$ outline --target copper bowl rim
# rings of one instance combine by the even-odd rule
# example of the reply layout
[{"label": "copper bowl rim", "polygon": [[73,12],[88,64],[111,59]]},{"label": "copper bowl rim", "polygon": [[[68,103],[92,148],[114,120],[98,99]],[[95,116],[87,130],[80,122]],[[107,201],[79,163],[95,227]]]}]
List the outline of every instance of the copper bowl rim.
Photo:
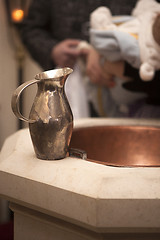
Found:
[{"label": "copper bowl rim", "polygon": [[[159,129],[160,131],[160,126],[158,125],[144,125],[132,124],[134,125],[127,124],[123,125],[119,124],[113,125],[107,125],[103,124],[103,125],[83,126],[77,126],[73,131],[75,132],[80,130],[83,129],[83,130],[88,129],[103,127],[112,128],[132,129],[145,129],[154,130]],[[88,157],[87,156],[87,161],[104,165],[114,167],[134,168],[139,167],[144,167],[151,168],[160,167],[160,163],[158,164],[138,164],[134,165],[130,164],[126,165],[123,164],[113,163],[106,161],[102,161],[94,160]]]}]

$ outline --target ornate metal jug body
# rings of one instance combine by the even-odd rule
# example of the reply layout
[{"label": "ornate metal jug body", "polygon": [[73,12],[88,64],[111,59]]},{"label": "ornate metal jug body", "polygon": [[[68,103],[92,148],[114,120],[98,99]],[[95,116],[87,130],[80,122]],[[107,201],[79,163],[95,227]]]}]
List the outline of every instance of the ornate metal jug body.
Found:
[{"label": "ornate metal jug body", "polygon": [[[68,76],[73,70],[69,68],[62,68],[48,71],[40,73],[35,76],[35,80],[28,81],[17,88],[12,97],[12,109],[15,115],[20,119],[28,122],[31,137],[36,155],[39,158],[48,160],[65,158],[68,154],[68,150],[73,128],[73,116],[67,99],[65,94],[64,87],[65,81]],[[19,111],[19,98],[22,91],[27,87],[37,82],[38,89],[33,105],[30,112],[29,119],[23,117]]]}]

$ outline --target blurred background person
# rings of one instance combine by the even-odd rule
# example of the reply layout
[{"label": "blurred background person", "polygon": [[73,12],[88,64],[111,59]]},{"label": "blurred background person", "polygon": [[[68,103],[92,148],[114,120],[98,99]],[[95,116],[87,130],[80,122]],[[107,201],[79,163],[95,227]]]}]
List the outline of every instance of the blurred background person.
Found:
[{"label": "blurred background person", "polygon": [[[112,0],[39,0],[33,0],[27,17],[22,23],[20,29],[22,41],[35,61],[37,61],[44,70],[48,70],[57,67],[69,67],[74,68],[76,62],[79,57],[85,58],[86,68],[86,72],[91,82],[96,83],[101,82],[105,82],[107,76],[108,80],[112,80],[112,76],[109,74],[107,75],[103,73],[100,62],[99,54],[92,47],[86,50],[78,48],[79,45],[82,40],[89,42],[89,27],[90,15],[94,10],[100,6],[107,6],[111,11],[113,15],[130,15],[133,8],[135,6],[136,0],[129,0],[131,1],[123,0],[120,1]],[[76,89],[72,87],[71,81],[68,81],[68,86],[70,83],[70,90],[76,92],[77,98],[79,94],[80,101],[78,100],[82,108],[83,113],[85,108],[82,102],[85,96],[85,93],[82,94],[82,89],[79,81],[76,86]],[[94,105],[89,98],[89,116],[99,116],[95,110]],[[73,98],[71,102],[76,102]],[[77,108],[79,107],[77,102]]]}]

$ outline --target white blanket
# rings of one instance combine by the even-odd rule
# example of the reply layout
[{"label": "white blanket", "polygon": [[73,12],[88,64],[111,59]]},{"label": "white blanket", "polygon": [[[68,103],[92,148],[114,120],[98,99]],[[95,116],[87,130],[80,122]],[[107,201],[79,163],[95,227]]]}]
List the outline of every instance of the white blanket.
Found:
[{"label": "white blanket", "polygon": [[[113,21],[113,17],[110,11],[107,7],[100,7],[95,10],[91,15],[90,19],[91,25],[91,42],[96,49],[101,53],[109,60],[116,61],[115,54],[115,49],[118,57],[121,55],[122,59],[128,62],[134,67],[139,67],[142,80],[148,81],[153,79],[156,70],[160,69],[160,47],[154,39],[152,32],[152,28],[156,18],[160,13],[160,4],[154,0],[139,0],[136,5],[132,12],[132,18],[128,21],[127,21],[117,26]],[[132,36],[138,36],[138,39],[131,37]],[[117,44],[119,47],[118,49]]]}]

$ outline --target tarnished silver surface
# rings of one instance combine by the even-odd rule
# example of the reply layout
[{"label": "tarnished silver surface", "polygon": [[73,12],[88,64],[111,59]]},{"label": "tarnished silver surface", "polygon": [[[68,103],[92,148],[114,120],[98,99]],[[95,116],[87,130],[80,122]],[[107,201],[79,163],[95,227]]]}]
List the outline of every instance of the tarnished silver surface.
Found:
[{"label": "tarnished silver surface", "polygon": [[[67,99],[65,94],[64,87],[65,81],[68,76],[73,70],[69,68],[62,68],[48,71],[40,73],[35,76],[35,80],[28,81],[17,88],[13,95],[12,100],[12,109],[15,115],[20,119],[29,122],[29,128],[35,152],[38,158],[48,160],[65,158],[68,154],[68,150],[73,128],[73,116]],[[21,115],[19,111],[19,98],[23,90],[27,87],[36,82],[38,86],[38,90],[28,119]]]}]

